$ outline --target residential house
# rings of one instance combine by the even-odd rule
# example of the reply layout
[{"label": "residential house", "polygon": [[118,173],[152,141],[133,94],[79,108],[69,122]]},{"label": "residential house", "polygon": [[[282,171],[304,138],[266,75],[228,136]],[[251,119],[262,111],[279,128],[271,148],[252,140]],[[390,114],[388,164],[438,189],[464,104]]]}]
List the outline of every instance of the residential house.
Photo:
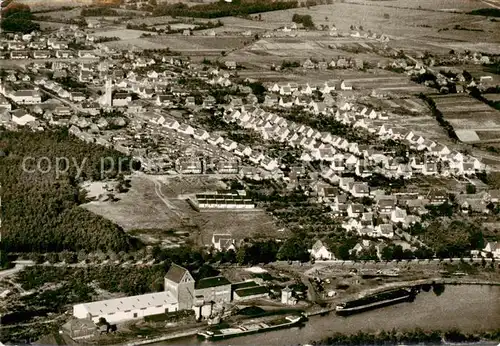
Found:
[{"label": "residential house", "polygon": [[221,148],[227,151],[232,151],[237,148],[238,143],[234,141],[229,139],[225,139],[224,142],[223,142],[220,144]]},{"label": "residential house", "polygon": [[489,255],[493,257],[494,258],[500,258],[500,242],[488,242],[483,250],[483,251],[487,256]]},{"label": "residential house", "polygon": [[22,114],[18,114],[14,112],[13,111],[11,121],[20,126],[24,126],[36,121],[36,118],[22,111]]},{"label": "residential house", "polygon": [[347,209],[347,213],[349,217],[354,218],[361,216],[361,215],[364,211],[364,206],[361,204],[356,203],[352,203],[348,205]]},{"label": "residential house", "polygon": [[71,92],[70,95],[70,99],[75,102],[82,102],[86,100],[86,95],[81,92]]},{"label": "residential house", "polygon": [[369,187],[367,183],[354,183],[352,186],[351,190],[350,188],[350,192],[354,197],[358,198],[367,197],[369,196]]},{"label": "residential house", "polygon": [[326,247],[321,240],[317,240],[309,251],[312,257],[316,260],[330,260],[335,259],[335,258],[334,254],[330,251]]},{"label": "residential house", "polygon": [[130,94],[126,93],[115,93],[117,94],[113,95],[112,101],[112,105],[116,107],[126,107],[132,101],[132,97]]},{"label": "residential house", "polygon": [[260,152],[256,151],[253,151],[251,155],[250,155],[248,159],[253,163],[256,164],[258,164],[264,159],[264,155]]},{"label": "residential house", "polygon": [[475,174],[474,162],[464,162],[462,161],[455,165],[454,166],[454,173],[458,175],[471,175]]},{"label": "residential house", "polygon": [[432,189],[428,192],[426,198],[429,202],[429,204],[434,205],[439,205],[444,203],[448,201],[448,195],[444,190]]},{"label": "residential house", "polygon": [[342,81],[340,85],[341,90],[353,90],[353,87],[351,82],[346,81]]},{"label": "residential house", "polygon": [[314,69],[316,66],[317,65],[310,60],[312,59],[308,59],[303,63],[302,67],[308,69]]},{"label": "residential house", "polygon": [[378,237],[381,237],[391,239],[394,237],[394,233],[393,226],[392,224],[380,224],[375,227],[375,231]]},{"label": "residential house", "polygon": [[261,161],[260,164],[264,169],[268,171],[272,171],[276,168],[278,168],[278,163],[276,159],[271,158],[267,156],[264,156]]},{"label": "residential house", "polygon": [[236,148],[234,150],[234,154],[241,157],[245,156],[248,157],[252,154],[252,150],[250,147],[242,145],[243,144],[238,144]]},{"label": "residential house", "polygon": [[339,186],[342,190],[346,191],[350,191],[350,190],[354,184],[354,178],[350,177],[341,177],[339,181]]},{"label": "residential house", "polygon": [[396,207],[396,199],[389,196],[382,196],[378,201],[376,205],[377,211],[381,214],[391,214],[392,212]]},{"label": "residential house", "polygon": [[394,223],[403,223],[406,221],[407,213],[405,209],[403,209],[396,207],[391,213],[391,221]]},{"label": "residential house", "polygon": [[184,174],[201,174],[203,171],[202,161],[198,158],[183,157],[183,158],[178,159],[176,163],[176,169],[179,173]]},{"label": "residential house", "polygon": [[216,251],[223,251],[236,250],[235,243],[234,245],[234,240],[231,235],[232,234],[215,234],[215,232],[212,236],[212,245]]},{"label": "residential house", "polygon": [[224,63],[226,67],[227,68],[231,70],[233,70],[237,68],[237,65],[235,61],[225,61],[225,63]]},{"label": "residential house", "polygon": [[11,99],[15,102],[19,104],[37,104],[41,103],[41,95],[38,90],[30,89],[26,89],[28,90],[20,90],[14,91],[9,95]]},{"label": "residential house", "polygon": [[193,135],[194,133],[194,128],[187,124],[182,124],[177,128],[177,132],[182,133],[186,135]]},{"label": "residential house", "polygon": [[435,162],[427,162],[423,165],[422,170],[422,174],[426,175],[427,176],[432,175],[436,175],[439,173],[438,170],[437,163]]},{"label": "residential house", "polygon": [[195,97],[192,96],[188,96],[185,101],[185,106],[188,107],[194,107],[196,106]]}]

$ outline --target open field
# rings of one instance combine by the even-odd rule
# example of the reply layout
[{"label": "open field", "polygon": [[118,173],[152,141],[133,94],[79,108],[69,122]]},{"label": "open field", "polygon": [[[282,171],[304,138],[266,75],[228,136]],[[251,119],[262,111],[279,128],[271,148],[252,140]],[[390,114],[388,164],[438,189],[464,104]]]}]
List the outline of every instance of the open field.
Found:
[{"label": "open field", "polygon": [[500,94],[486,94],[482,95],[488,100],[491,101],[496,102],[500,101]]},{"label": "open field", "polygon": [[17,3],[25,4],[29,6],[34,9],[54,8],[66,6],[70,7],[74,6],[76,7],[83,6],[87,6],[92,4],[94,0],[51,0],[49,1],[45,0],[16,0]]},{"label": "open field", "polygon": [[285,237],[285,232],[279,232],[278,227],[271,216],[263,211],[211,211],[197,212],[193,210],[185,200],[185,195],[200,192],[217,190],[223,187],[217,179],[204,176],[197,177],[193,176],[156,176],[134,175],[131,180],[132,187],[127,193],[117,195],[118,201],[95,201],[84,205],[85,208],[111,220],[136,236],[149,243],[161,242],[165,246],[172,246],[190,242],[202,245],[210,244],[212,233],[229,233],[236,239],[251,238]]},{"label": "open field", "polygon": [[118,37],[122,40],[126,40],[137,39],[143,34],[151,34],[155,35],[155,33],[153,33],[145,31],[138,30],[124,29],[110,29],[112,30],[104,31],[99,31],[95,33],[94,32],[94,36],[101,37]]},{"label": "open field", "polygon": [[[445,51],[451,49],[470,49],[477,47],[486,51],[500,51],[500,47],[496,43],[500,42],[500,37],[494,34],[500,31],[500,23],[491,21],[486,17],[463,14],[437,10],[440,5],[444,10],[453,7],[462,7],[467,11],[477,8],[488,7],[480,2],[471,2],[476,6],[468,6],[465,1],[444,2],[432,4],[427,0],[421,0],[412,2],[404,1],[400,8],[387,6],[395,6],[392,1],[376,2],[372,1],[335,3],[331,5],[314,6],[309,9],[302,8],[262,14],[263,21],[275,23],[276,26],[282,26],[291,23],[291,19],[294,13],[311,15],[316,25],[335,25],[339,30],[344,32],[348,31],[351,25],[363,26],[364,30],[371,30],[376,33],[389,35],[394,42],[390,42],[389,46],[405,46],[409,49],[422,52],[428,49]],[[485,31],[469,31],[452,29],[458,24],[462,27]],[[426,10],[426,5],[432,6],[436,11]],[[438,30],[448,28],[448,30],[438,32]],[[422,5],[422,9],[417,8]],[[412,7],[413,9],[403,8]]]},{"label": "open field", "polygon": [[[133,47],[140,49],[156,49],[169,48],[173,51],[180,52],[184,55],[207,55],[216,54],[220,56],[220,52],[243,47],[249,38],[238,36],[217,37],[195,36],[170,35],[144,38],[134,37],[126,37],[120,41],[106,42],[107,46],[117,49],[129,49]],[[137,32],[134,30],[121,30],[124,32],[132,31]],[[107,32],[106,36],[111,35]]]},{"label": "open field", "polygon": [[500,112],[477,100],[466,94],[452,94],[450,95],[446,95],[434,96],[432,97],[435,102],[437,107],[443,114],[444,118],[450,122],[455,129],[463,129],[474,130],[498,128],[500,131]]}]

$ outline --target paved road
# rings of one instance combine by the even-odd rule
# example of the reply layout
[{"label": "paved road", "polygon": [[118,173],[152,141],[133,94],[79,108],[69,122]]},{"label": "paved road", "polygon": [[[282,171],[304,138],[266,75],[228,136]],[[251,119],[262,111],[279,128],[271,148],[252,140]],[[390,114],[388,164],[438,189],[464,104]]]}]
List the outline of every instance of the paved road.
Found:
[{"label": "paved road", "polygon": [[[41,87],[39,88],[40,92],[44,93],[50,96],[50,97],[58,100],[64,104],[68,106],[74,110],[78,112],[84,112],[82,108],[66,99],[60,97],[56,94]],[[31,85],[35,86],[34,84]]]}]

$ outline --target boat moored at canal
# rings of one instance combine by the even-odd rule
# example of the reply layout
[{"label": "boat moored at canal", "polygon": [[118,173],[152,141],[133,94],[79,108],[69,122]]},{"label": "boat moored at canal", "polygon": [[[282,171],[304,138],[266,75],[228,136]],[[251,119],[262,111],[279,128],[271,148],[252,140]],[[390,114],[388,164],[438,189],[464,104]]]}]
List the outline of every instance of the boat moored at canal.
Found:
[{"label": "boat moored at canal", "polygon": [[209,340],[215,340],[233,337],[274,330],[285,328],[288,328],[299,325],[307,318],[301,315],[299,316],[289,316],[268,322],[264,322],[243,324],[228,328],[210,330],[206,330],[198,333],[198,337],[200,337]]},{"label": "boat moored at canal", "polygon": [[336,306],[336,313],[340,315],[346,315],[353,314],[390,305],[413,300],[417,292],[414,288],[400,288],[371,295],[354,300],[343,303]]}]

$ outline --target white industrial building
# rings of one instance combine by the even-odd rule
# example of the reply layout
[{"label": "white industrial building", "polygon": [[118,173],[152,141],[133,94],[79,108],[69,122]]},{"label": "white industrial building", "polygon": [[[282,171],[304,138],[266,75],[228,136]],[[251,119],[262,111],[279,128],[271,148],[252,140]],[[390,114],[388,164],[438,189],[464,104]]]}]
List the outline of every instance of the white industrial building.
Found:
[{"label": "white industrial building", "polygon": [[148,316],[171,312],[178,310],[178,303],[176,298],[169,292],[159,292],[148,294],[112,299],[74,305],[73,310],[73,316],[80,319],[90,319],[94,322],[97,323],[101,317],[105,318],[107,322],[112,323],[124,322],[124,321],[142,318]]}]

